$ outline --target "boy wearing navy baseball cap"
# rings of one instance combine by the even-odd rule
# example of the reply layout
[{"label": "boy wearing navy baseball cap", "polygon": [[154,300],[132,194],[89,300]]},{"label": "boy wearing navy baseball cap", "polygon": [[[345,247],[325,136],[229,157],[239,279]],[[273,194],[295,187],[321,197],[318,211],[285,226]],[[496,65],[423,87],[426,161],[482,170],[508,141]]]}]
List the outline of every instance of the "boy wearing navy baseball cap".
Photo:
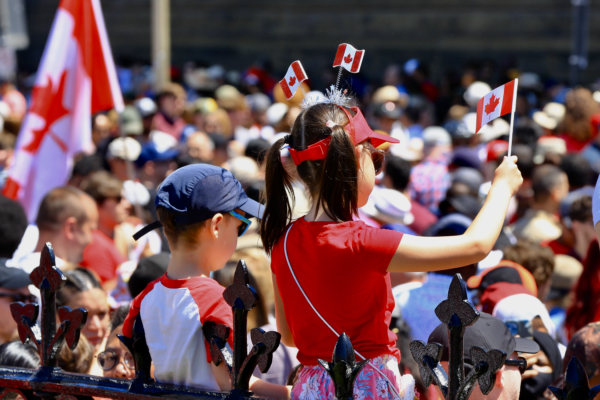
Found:
[{"label": "boy wearing navy baseball cap", "polygon": [[[243,235],[251,223],[248,218],[253,217],[262,218],[263,206],[247,197],[240,183],[225,169],[204,164],[194,164],[179,169],[167,177],[159,188],[155,202],[159,221],[150,224],[135,235],[136,240],[151,230],[162,226],[172,252],[166,274],[148,285],[145,290],[134,299],[123,327],[123,335],[132,337],[133,324],[139,314],[144,326],[146,339],[155,368],[155,379],[159,382],[219,391],[230,389],[229,374],[224,362],[218,368],[212,363],[208,341],[204,339],[202,327],[208,321],[233,327],[232,310],[222,297],[224,288],[208,277],[210,273],[223,267],[235,251],[238,237]],[[259,395],[278,398],[290,396],[286,386],[275,385],[256,379],[251,384],[250,389]]]}]

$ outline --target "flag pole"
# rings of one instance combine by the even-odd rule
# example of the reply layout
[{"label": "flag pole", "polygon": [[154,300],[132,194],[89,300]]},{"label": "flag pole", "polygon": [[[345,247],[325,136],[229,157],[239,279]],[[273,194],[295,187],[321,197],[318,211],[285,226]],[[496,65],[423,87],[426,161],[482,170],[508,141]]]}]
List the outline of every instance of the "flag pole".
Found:
[{"label": "flag pole", "polygon": [[513,94],[512,108],[510,124],[509,138],[508,157],[510,157],[511,156],[512,146],[513,130],[514,126],[514,116],[516,108],[517,95],[518,85],[518,77],[515,81],[514,89]]},{"label": "flag pole", "polygon": [[342,74],[343,67],[341,66],[340,65],[339,70],[336,83],[336,89],[338,88]]}]

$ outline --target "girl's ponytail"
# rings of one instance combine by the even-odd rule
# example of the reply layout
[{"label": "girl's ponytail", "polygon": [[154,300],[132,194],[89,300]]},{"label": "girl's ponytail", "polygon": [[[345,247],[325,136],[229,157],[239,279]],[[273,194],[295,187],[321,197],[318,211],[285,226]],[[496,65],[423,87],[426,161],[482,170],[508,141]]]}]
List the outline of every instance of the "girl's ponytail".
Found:
[{"label": "girl's ponytail", "polygon": [[[284,233],[285,228],[291,220],[292,214],[292,210],[295,199],[292,184],[292,178],[285,169],[281,159],[280,152],[282,147],[285,143],[285,139],[282,138],[272,145],[267,155],[265,178],[265,188],[264,197],[266,201],[265,209],[261,225],[260,234],[266,253],[270,254],[275,244]],[[289,198],[291,195],[291,203]]]},{"label": "girl's ponytail", "polygon": [[325,213],[333,220],[338,222],[351,221],[353,214],[357,214],[358,193],[357,184],[359,169],[355,148],[349,136],[341,125],[334,125],[332,128],[331,140],[324,167],[321,168],[320,187],[318,193],[316,215],[319,211],[319,207],[323,207]]}]

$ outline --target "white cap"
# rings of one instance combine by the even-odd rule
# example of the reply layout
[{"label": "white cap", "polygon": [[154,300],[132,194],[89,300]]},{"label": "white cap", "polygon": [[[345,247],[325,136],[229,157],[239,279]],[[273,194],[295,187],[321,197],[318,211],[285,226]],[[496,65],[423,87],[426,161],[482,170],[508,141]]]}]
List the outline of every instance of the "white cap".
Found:
[{"label": "white cap", "polygon": [[532,321],[535,317],[539,316],[544,324],[550,336],[554,338],[556,333],[556,327],[543,303],[537,297],[527,294],[516,294],[505,298],[499,301],[494,308],[492,315],[503,322],[514,321]]},{"label": "white cap", "polygon": [[478,81],[473,83],[468,87],[463,96],[468,105],[473,108],[477,107],[477,102],[492,90],[488,83]]},{"label": "white cap", "polygon": [[252,158],[243,156],[239,156],[231,159],[227,161],[223,167],[231,172],[235,178],[241,183],[243,188],[247,187],[251,184],[258,179],[259,173],[259,169],[257,164]]},{"label": "white cap", "polygon": [[154,130],[150,132],[149,137],[150,141],[154,144],[158,152],[162,153],[173,147],[177,146],[178,142],[173,136],[165,132],[163,132],[158,130]]},{"label": "white cap", "polygon": [[136,161],[141,153],[141,146],[138,141],[132,138],[128,137],[120,137],[109,143],[108,150],[107,158],[110,159],[117,158],[122,159],[128,161]]},{"label": "white cap", "polygon": [[423,129],[423,143],[424,147],[428,147],[444,145],[449,145],[452,143],[450,135],[447,130],[441,127],[437,126],[431,126]]},{"label": "white cap", "polygon": [[289,110],[289,106],[283,103],[274,103],[267,109],[266,114],[267,121],[269,125],[273,126],[279,124],[280,122],[288,111]]},{"label": "white cap", "polygon": [[411,202],[406,196],[397,190],[389,189],[377,189],[372,192],[367,203],[361,210],[370,216],[386,223],[399,223],[405,225],[411,225],[414,221],[414,216],[411,212]]}]

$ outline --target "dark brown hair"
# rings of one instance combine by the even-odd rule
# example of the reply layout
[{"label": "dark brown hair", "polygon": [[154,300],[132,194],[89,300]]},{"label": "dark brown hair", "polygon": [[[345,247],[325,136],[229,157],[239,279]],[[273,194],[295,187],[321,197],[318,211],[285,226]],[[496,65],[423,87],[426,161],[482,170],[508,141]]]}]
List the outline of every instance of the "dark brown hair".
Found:
[{"label": "dark brown hair", "polygon": [[123,185],[122,181],[117,178],[113,175],[106,171],[99,171],[92,174],[82,182],[81,189],[94,199],[98,206],[102,205],[104,201],[110,198],[116,198],[122,195]]},{"label": "dark brown hair", "polygon": [[87,194],[76,188],[68,186],[56,188],[49,192],[43,199],[40,205],[36,219],[36,224],[41,231],[54,232],[60,228],[69,217],[74,217],[80,226],[88,220],[88,216],[85,208],[82,203],[82,198]]},{"label": "dark brown hair", "polygon": [[525,240],[520,240],[514,245],[504,248],[504,259],[521,265],[532,274],[536,282],[538,288],[549,280],[552,276],[555,263],[554,258],[554,254],[551,249],[547,247],[543,247],[536,243]]},{"label": "dark brown hair", "polygon": [[[329,218],[337,222],[352,221],[352,215],[357,213],[358,191],[357,184],[359,166],[353,143],[343,127],[349,122],[345,112],[334,104],[317,104],[301,112],[292,126],[290,146],[299,151],[327,137],[332,137],[326,159],[313,161],[305,161],[296,167],[299,178],[306,186],[312,199],[317,205],[317,214],[321,206]],[[280,139],[271,148],[267,156],[265,187],[266,208],[261,224],[261,238],[267,254],[270,254],[275,244],[284,233],[285,228],[291,221],[294,198],[292,184],[293,178],[283,164],[280,155],[281,149],[285,143],[285,139]],[[332,128],[327,126],[328,120],[337,123]],[[350,114],[355,115],[350,109]]]},{"label": "dark brown hair", "polygon": [[592,131],[591,116],[600,112],[600,108],[594,99],[590,90],[586,88],[579,87],[571,90],[567,93],[565,100],[565,116],[558,128],[558,132],[564,132],[570,137],[579,141],[585,141],[592,137]]}]

